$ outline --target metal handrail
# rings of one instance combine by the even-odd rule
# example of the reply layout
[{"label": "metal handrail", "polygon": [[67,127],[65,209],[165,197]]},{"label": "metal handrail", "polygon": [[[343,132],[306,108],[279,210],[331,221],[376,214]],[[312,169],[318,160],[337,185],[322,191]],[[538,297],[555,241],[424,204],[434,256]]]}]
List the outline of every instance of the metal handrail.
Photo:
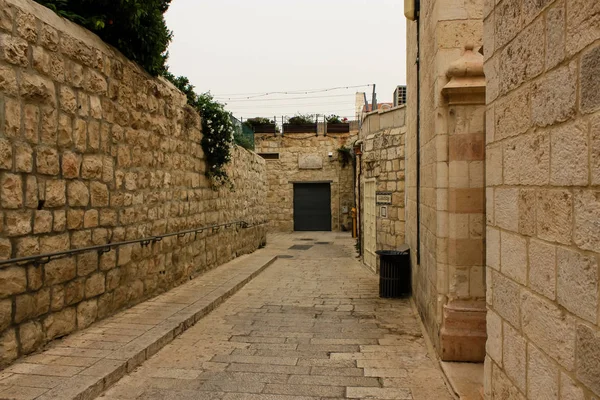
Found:
[{"label": "metal handrail", "polygon": [[142,247],[148,246],[152,243],[160,242],[163,238],[176,236],[181,237],[191,233],[199,234],[206,230],[213,230],[213,233],[220,228],[228,228],[232,226],[239,226],[244,229],[252,227],[266,224],[266,221],[253,224],[250,224],[244,221],[235,221],[232,222],[201,227],[170,233],[132,240],[105,244],[67,250],[59,252],[43,254],[5,260],[0,260],[0,267],[5,265],[25,263],[47,264],[50,260],[92,251],[97,251],[100,253],[106,253],[115,248],[131,244],[140,243]]}]

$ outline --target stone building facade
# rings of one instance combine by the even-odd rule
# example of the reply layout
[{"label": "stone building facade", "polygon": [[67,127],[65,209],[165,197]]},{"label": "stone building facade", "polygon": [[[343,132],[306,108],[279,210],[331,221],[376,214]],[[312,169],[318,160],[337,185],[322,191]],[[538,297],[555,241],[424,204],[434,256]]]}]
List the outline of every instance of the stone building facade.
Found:
[{"label": "stone building facade", "polygon": [[331,226],[333,231],[350,231],[352,227],[351,209],[354,205],[353,188],[354,178],[352,164],[344,166],[339,157],[338,150],[343,147],[351,147],[351,143],[356,139],[357,131],[352,129],[349,133],[334,133],[324,134],[322,124],[319,124],[318,134],[312,133],[266,134],[256,134],[255,140],[256,152],[267,158],[266,164],[268,188],[267,201],[270,231],[289,232],[294,230],[294,183],[322,182],[331,184]]},{"label": "stone building facade", "polygon": [[[356,187],[356,193],[361,198],[359,215],[363,260],[373,271],[378,271],[375,250],[396,249],[405,242],[405,197],[404,176],[405,172],[404,145],[406,130],[405,122],[406,114],[405,106],[368,113],[364,118],[358,136],[357,148],[360,153],[357,157],[356,176],[360,178],[356,181],[360,186],[360,190]],[[379,204],[377,204],[377,193],[381,194]]]},{"label": "stone building facade", "polygon": [[488,341],[485,368],[485,391],[488,399],[554,399],[587,400],[600,398],[600,22],[600,2],[585,0],[527,1],[523,2],[487,0],[484,8],[485,68],[487,84],[486,164]]},{"label": "stone building facade", "polygon": [[[428,333],[443,360],[459,361],[482,361],[484,357],[485,334],[484,201],[484,115],[485,107],[483,73],[479,65],[479,77],[469,76],[472,72],[465,65],[473,62],[482,43],[482,1],[421,0],[419,21],[407,21],[407,93],[406,184],[407,195],[406,214],[406,240],[411,249],[413,272],[413,292],[418,309]],[[475,81],[473,88],[469,82],[472,77]]]},{"label": "stone building facade", "polygon": [[43,254],[148,237],[215,224],[243,221],[252,225],[247,230],[237,226],[165,238],[145,245],[133,244],[104,253],[92,251],[44,263],[0,265],[0,366],[24,354],[31,353],[48,341],[85,327],[97,320],[166,290],[204,271],[257,248],[265,241],[266,199],[265,160],[243,149],[235,149],[229,172],[236,190],[213,190],[206,178],[199,117],[186,103],[185,96],[164,80],[152,78],[89,32],[59,17],[49,10],[29,0],[0,0],[0,260]]}]

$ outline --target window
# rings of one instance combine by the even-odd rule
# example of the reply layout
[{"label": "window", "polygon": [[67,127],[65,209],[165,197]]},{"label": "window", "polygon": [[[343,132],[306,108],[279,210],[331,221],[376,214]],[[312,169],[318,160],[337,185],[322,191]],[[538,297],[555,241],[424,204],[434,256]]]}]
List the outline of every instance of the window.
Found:
[{"label": "window", "polygon": [[279,157],[279,153],[258,153],[259,156],[266,160],[277,160],[281,157]]}]

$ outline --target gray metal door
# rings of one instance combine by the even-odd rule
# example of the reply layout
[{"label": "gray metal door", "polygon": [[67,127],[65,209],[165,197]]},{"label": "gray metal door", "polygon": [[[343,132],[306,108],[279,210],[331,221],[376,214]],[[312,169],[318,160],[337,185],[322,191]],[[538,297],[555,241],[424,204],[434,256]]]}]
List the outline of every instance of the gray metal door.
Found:
[{"label": "gray metal door", "polygon": [[331,231],[331,189],[329,183],[294,183],[294,231]]}]

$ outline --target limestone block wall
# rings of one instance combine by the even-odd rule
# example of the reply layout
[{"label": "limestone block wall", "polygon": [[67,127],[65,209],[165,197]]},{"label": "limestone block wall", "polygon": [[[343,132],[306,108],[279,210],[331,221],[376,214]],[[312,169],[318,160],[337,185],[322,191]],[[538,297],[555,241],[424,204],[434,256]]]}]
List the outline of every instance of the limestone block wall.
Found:
[{"label": "limestone block wall", "polygon": [[[425,326],[436,347],[440,349],[440,333],[443,317],[443,307],[447,304],[450,278],[448,253],[449,155],[449,111],[447,101],[441,91],[448,82],[447,72],[449,65],[463,55],[465,43],[473,43],[477,50],[482,44],[482,0],[462,1],[432,0],[420,0],[420,52],[419,59],[420,77],[417,79],[417,22],[407,21],[407,126],[406,149],[406,187],[407,193],[406,216],[406,240],[411,248],[413,271],[413,291],[418,309]],[[419,147],[417,147],[417,114],[418,110],[420,114]],[[420,104],[417,104],[417,86],[421,93]],[[420,157],[420,169],[417,169],[417,157]],[[420,174],[420,184],[417,188],[417,174]],[[417,190],[421,194],[418,201]]]},{"label": "limestone block wall", "polygon": [[[229,170],[235,189],[212,190],[206,178],[199,117],[186,103],[185,96],[164,80],[152,78],[89,32],[60,18],[49,10],[28,0],[0,0],[0,260],[136,239],[208,225],[240,220],[256,225],[267,218],[265,162],[257,154],[235,148]],[[44,263],[0,266],[0,366],[37,349],[48,341],[89,325],[95,321],[164,291],[238,255],[252,251],[265,241],[265,225],[247,229],[232,228],[168,238],[145,246],[134,244],[105,253],[89,252]]]},{"label": "limestone block wall", "polygon": [[[356,131],[344,134],[329,134],[325,136],[320,128],[318,136],[314,134],[297,133],[273,136],[272,134],[257,134],[255,138],[256,153],[278,154],[278,159],[270,159],[266,160],[268,187],[267,199],[269,227],[272,231],[287,232],[294,231],[293,183],[304,182],[331,182],[331,204],[332,226],[333,231],[352,230],[352,221],[350,211],[354,204],[353,193],[353,184],[354,180],[352,164],[342,167],[337,150],[348,143],[350,138],[356,136]],[[310,157],[317,161],[315,165],[308,169],[300,166],[300,159],[304,157]],[[333,157],[328,157],[331,152]]]},{"label": "limestone block wall", "polygon": [[[395,249],[405,242],[405,159],[405,138],[406,130],[405,121],[406,111],[405,107],[401,106],[389,110],[369,113],[364,119],[359,134],[359,138],[362,142],[361,171],[362,200],[360,204],[365,205],[364,179],[376,179],[376,191],[392,193],[392,204],[383,206],[387,209],[387,216],[381,216],[381,206],[377,206],[376,240],[377,250],[388,249]],[[363,235],[366,230],[362,229]]]},{"label": "limestone block wall", "polygon": [[485,7],[485,62],[487,83],[487,245],[488,342],[485,369],[485,391],[488,399],[596,399],[600,396],[600,116],[600,32],[598,28],[600,2],[584,0],[522,2],[487,0]]}]

